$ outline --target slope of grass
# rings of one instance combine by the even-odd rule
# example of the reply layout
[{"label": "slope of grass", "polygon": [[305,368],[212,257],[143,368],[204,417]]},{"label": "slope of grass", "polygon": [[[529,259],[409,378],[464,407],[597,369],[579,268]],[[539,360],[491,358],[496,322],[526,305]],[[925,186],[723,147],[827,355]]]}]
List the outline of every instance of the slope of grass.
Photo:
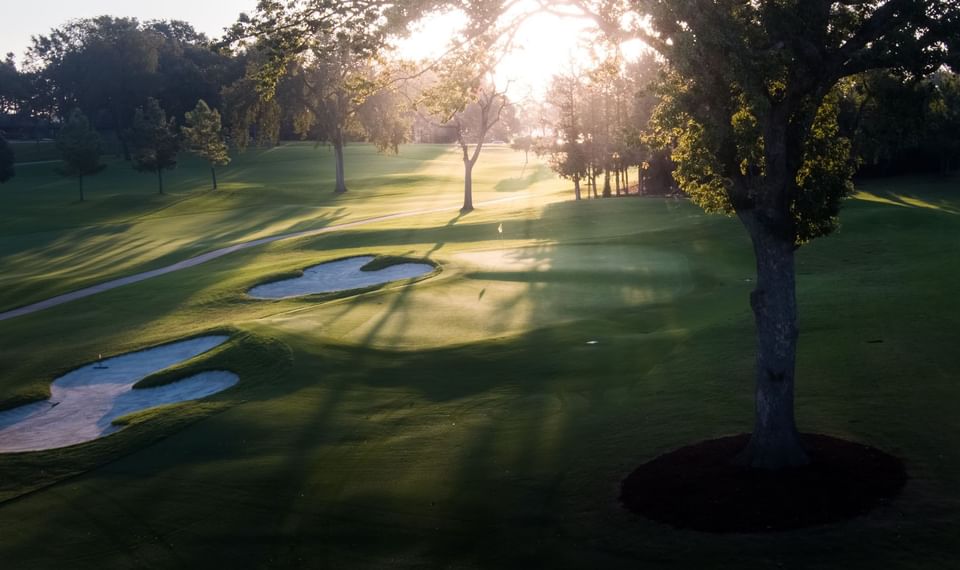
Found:
[{"label": "slope of grass", "polygon": [[[166,195],[157,194],[156,178],[133,171],[128,163],[109,159],[107,171],[85,181],[87,201],[80,203],[76,181],[57,176],[53,163],[19,167],[16,177],[0,189],[0,310],[9,309],[116,277],[162,266],[217,248],[262,237],[317,228],[402,211],[449,206],[455,208],[462,203],[462,162],[450,147],[435,145],[408,145],[397,155],[379,155],[368,145],[348,146],[347,160],[349,192],[339,197],[332,192],[333,166],[331,151],[306,143],[291,143],[273,149],[252,151],[240,155],[220,173],[220,191],[210,191],[209,167],[194,157],[183,155],[178,168],[166,174]],[[488,149],[474,172],[477,201],[515,197],[519,194],[495,191],[496,184],[517,175],[523,167],[523,155],[502,147]],[[541,194],[558,189],[553,177],[529,181],[524,194]]]},{"label": "slope of grass", "polygon": [[[896,503],[852,522],[801,531],[757,536],[716,536],[673,530],[635,517],[617,505],[617,484],[636,465],[681,444],[751,429],[753,328],[747,301],[753,272],[750,246],[734,219],[704,216],[684,201],[631,199],[569,203],[538,198],[491,206],[464,217],[443,213],[384,222],[310,239],[278,243],[0,324],[0,399],[40,390],[60,370],[82,364],[98,352],[113,354],[228,325],[280,348],[290,364],[274,367],[251,351],[226,350],[198,366],[226,366],[242,376],[234,396],[228,390],[216,411],[180,415],[165,411],[97,444],[52,453],[40,465],[30,456],[0,456],[0,480],[9,481],[5,497],[33,488],[24,478],[32,465],[66,481],[0,505],[0,559],[15,568],[101,568],[205,566],[303,568],[459,567],[732,568],[949,568],[959,554],[955,539],[960,531],[960,462],[956,336],[960,303],[953,292],[960,275],[956,181],[904,179],[871,184],[845,209],[843,231],[801,250],[799,259],[801,318],[798,406],[801,427],[877,445],[906,459],[912,480]],[[254,301],[243,293],[263,278],[327,260],[365,253],[428,258],[444,266],[442,273],[409,287],[395,286],[322,303],[309,300]],[[386,185],[367,211],[428,202],[428,197],[391,198]]]}]

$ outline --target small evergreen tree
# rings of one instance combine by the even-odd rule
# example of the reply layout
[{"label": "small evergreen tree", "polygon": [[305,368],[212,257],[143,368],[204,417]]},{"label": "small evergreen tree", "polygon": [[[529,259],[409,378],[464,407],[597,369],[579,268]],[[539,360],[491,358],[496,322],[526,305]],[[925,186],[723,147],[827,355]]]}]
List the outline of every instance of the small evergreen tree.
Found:
[{"label": "small evergreen tree", "polygon": [[228,150],[222,134],[221,116],[216,109],[211,109],[202,98],[193,110],[186,113],[185,118],[186,125],[182,129],[185,141],[190,151],[208,161],[210,166],[213,185],[213,189],[217,190],[216,166],[225,166],[231,161]]},{"label": "small evergreen tree", "polygon": [[77,178],[80,194],[80,202],[84,201],[83,177],[96,174],[103,170],[106,166],[100,163],[102,148],[101,136],[91,127],[87,117],[77,108],[71,114],[67,122],[61,129],[58,135],[56,144],[64,164],[59,172],[65,176]]},{"label": "small evergreen tree", "polygon": [[14,166],[15,157],[12,149],[4,137],[0,133],[0,183],[4,183],[13,177],[15,173]]},{"label": "small evergreen tree", "polygon": [[134,169],[143,172],[157,172],[159,193],[163,195],[163,181],[162,174],[163,170],[175,168],[177,161],[177,155],[180,149],[180,142],[177,136],[175,118],[167,119],[164,111],[156,99],[148,98],[146,106],[137,109],[134,117],[133,126],[130,135],[134,152],[133,159]]}]

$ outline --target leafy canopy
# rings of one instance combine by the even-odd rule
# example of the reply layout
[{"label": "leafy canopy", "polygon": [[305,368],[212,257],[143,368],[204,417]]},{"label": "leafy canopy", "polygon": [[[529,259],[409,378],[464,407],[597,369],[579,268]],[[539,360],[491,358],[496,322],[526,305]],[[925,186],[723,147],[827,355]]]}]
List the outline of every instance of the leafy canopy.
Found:
[{"label": "leafy canopy", "polygon": [[134,117],[131,137],[134,150],[133,156],[134,168],[140,171],[156,171],[173,168],[177,162],[177,154],[180,148],[180,142],[177,135],[175,118],[167,119],[166,114],[156,99],[149,98],[145,107],[137,108]]},{"label": "leafy canopy", "polygon": [[[586,0],[571,2],[592,15],[609,34],[638,36],[664,56],[670,66],[658,89],[662,101],[651,121],[661,144],[672,146],[679,166],[675,176],[683,189],[706,210],[750,215],[770,231],[799,245],[834,230],[842,197],[850,191],[850,142],[839,136],[837,86],[841,79],[873,69],[892,68],[904,73],[925,73],[948,61],[960,35],[960,5],[951,0],[885,0],[842,2],[823,0],[729,1]],[[639,25],[646,14],[649,26]]]},{"label": "leafy canopy", "polygon": [[92,128],[87,118],[79,109],[75,109],[64,126],[59,131],[56,144],[61,156],[63,164],[61,171],[64,176],[75,177],[81,177],[93,175],[103,170],[106,166],[101,164],[102,142],[100,135]]},{"label": "leafy canopy", "polygon": [[186,123],[182,130],[185,141],[190,151],[207,160],[211,165],[224,166],[230,163],[230,158],[228,148],[223,138],[220,112],[209,107],[205,101],[201,99],[193,110],[185,114]]}]

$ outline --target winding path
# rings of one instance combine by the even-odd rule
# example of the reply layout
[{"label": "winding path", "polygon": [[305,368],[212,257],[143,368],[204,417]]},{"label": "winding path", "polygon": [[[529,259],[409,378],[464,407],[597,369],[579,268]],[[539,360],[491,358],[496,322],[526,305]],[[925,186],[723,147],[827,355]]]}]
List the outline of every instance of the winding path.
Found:
[{"label": "winding path", "polygon": [[[159,268],[111,280],[0,313],[0,321],[31,314],[72,301],[84,298],[120,287],[196,266],[232,253],[283,240],[302,238],[330,233],[341,230],[400,218],[451,211],[458,211],[460,206],[447,206],[435,208],[405,211],[356,221],[333,225],[321,228],[277,235],[239,243],[218,249]],[[477,204],[481,206],[513,201],[529,197],[524,195],[492,200]]]}]

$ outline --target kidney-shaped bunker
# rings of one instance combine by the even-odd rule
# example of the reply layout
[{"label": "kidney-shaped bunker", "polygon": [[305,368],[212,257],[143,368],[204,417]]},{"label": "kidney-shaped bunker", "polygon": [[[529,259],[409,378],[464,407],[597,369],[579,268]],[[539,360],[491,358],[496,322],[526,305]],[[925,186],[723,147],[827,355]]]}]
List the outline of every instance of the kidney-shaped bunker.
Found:
[{"label": "kidney-shaped bunker", "polygon": [[363,270],[363,267],[375,260],[374,256],[361,256],[324,263],[307,268],[300,277],[280,280],[256,286],[249,290],[249,296],[264,299],[278,299],[358,289],[384,284],[393,281],[420,277],[434,270],[434,266],[428,263],[418,262],[396,263],[378,270]]}]

